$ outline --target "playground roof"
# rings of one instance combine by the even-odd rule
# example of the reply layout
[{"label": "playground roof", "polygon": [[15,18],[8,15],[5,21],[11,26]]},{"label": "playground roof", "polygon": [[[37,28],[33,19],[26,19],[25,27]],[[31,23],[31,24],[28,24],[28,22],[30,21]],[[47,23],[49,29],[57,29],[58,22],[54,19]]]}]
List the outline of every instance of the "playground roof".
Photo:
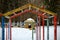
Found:
[{"label": "playground roof", "polygon": [[7,16],[14,14],[15,12],[22,11],[22,10],[30,7],[41,11],[54,16],[54,15],[58,15],[57,14],[53,12],[46,9],[41,8],[33,4],[27,4],[23,6],[13,10],[5,13],[2,15]]}]

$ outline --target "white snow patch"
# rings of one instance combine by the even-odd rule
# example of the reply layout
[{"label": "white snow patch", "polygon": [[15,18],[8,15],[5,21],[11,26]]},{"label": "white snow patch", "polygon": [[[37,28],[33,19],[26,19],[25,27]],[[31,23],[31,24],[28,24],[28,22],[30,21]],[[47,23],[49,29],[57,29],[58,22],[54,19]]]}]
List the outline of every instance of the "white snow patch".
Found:
[{"label": "white snow patch", "polygon": [[[12,28],[12,40],[32,40],[32,30],[31,30],[24,28]],[[50,27],[49,28],[49,40],[54,40],[54,27],[52,26]],[[57,40],[60,40],[60,26],[58,26],[57,31]],[[45,27],[45,40],[47,40],[47,27]],[[0,27],[0,40],[2,40],[2,29]],[[34,33],[34,40],[36,40],[36,33]],[[41,34],[42,36],[42,26],[41,28]],[[5,35],[6,33],[6,28],[5,30]],[[6,38],[6,37],[5,36],[5,38]],[[43,37],[41,37],[41,38],[42,38]]]}]

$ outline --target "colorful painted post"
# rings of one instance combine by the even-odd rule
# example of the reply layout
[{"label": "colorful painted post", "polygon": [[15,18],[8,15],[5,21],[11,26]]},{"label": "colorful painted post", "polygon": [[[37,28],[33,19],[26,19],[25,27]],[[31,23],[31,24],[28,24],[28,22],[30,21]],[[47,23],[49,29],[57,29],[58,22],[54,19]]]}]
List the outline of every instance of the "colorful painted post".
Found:
[{"label": "colorful painted post", "polygon": [[38,40],[41,40],[41,31],[40,20],[40,16],[38,16]]},{"label": "colorful painted post", "polygon": [[49,18],[47,18],[47,40],[49,40]]},{"label": "colorful painted post", "polygon": [[10,40],[10,24],[8,22],[8,40]]},{"label": "colorful painted post", "polygon": [[8,40],[8,26],[6,24],[6,40]]},{"label": "colorful painted post", "polygon": [[34,40],[34,32],[33,34],[34,26],[32,22],[32,40]]},{"label": "colorful painted post", "polygon": [[42,16],[42,26],[43,32],[42,35],[43,33],[42,40],[44,40],[44,16]]},{"label": "colorful painted post", "polygon": [[11,30],[12,32],[11,27],[11,19],[9,19],[8,31],[8,40],[12,40],[12,33]]},{"label": "colorful painted post", "polygon": [[54,40],[57,40],[57,16],[54,16]]},{"label": "colorful painted post", "polygon": [[5,22],[4,17],[2,17],[2,40],[5,40],[5,28],[4,30],[5,27],[4,20]]},{"label": "colorful painted post", "polygon": [[12,32],[11,23],[11,19],[9,19],[10,31],[10,40],[12,40]]},{"label": "colorful painted post", "polygon": [[37,20],[36,29],[36,40],[38,40],[38,18],[37,16]]},{"label": "colorful painted post", "polygon": [[38,40],[38,26],[36,26],[36,40]]}]

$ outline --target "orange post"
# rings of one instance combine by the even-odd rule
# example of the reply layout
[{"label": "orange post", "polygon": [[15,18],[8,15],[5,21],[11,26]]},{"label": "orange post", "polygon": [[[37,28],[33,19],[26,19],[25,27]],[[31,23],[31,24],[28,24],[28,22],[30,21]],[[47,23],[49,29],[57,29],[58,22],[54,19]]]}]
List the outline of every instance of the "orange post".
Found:
[{"label": "orange post", "polygon": [[57,40],[57,16],[54,16],[54,40]]}]

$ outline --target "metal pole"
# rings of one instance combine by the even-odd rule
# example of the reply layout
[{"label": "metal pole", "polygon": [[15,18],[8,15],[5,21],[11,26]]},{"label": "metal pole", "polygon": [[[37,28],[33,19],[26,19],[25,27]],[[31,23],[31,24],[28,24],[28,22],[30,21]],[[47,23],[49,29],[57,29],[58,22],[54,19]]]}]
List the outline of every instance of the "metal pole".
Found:
[{"label": "metal pole", "polygon": [[8,23],[8,40],[10,40],[10,23]]},{"label": "metal pole", "polygon": [[32,23],[32,40],[34,40],[34,34],[33,32],[34,28],[33,30],[34,27]]},{"label": "metal pole", "polygon": [[38,26],[36,26],[36,40],[38,40]]},{"label": "metal pole", "polygon": [[9,23],[10,33],[10,40],[12,40],[12,32],[11,23],[11,19],[9,19]]},{"label": "metal pole", "polygon": [[42,25],[43,33],[42,40],[44,40],[44,15],[42,18]]},{"label": "metal pole", "polygon": [[40,16],[38,16],[38,40],[41,40],[41,31],[40,20]]},{"label": "metal pole", "polygon": [[36,29],[36,40],[38,40],[38,18],[37,16],[37,20]]},{"label": "metal pole", "polygon": [[4,30],[5,27],[4,20],[5,22],[4,17],[2,17],[2,40],[5,40],[5,28]]},{"label": "metal pole", "polygon": [[54,40],[57,40],[57,18],[58,17],[54,16]]},{"label": "metal pole", "polygon": [[6,24],[6,40],[8,40],[8,26]]},{"label": "metal pole", "polygon": [[47,17],[47,40],[49,40],[49,19]]}]

